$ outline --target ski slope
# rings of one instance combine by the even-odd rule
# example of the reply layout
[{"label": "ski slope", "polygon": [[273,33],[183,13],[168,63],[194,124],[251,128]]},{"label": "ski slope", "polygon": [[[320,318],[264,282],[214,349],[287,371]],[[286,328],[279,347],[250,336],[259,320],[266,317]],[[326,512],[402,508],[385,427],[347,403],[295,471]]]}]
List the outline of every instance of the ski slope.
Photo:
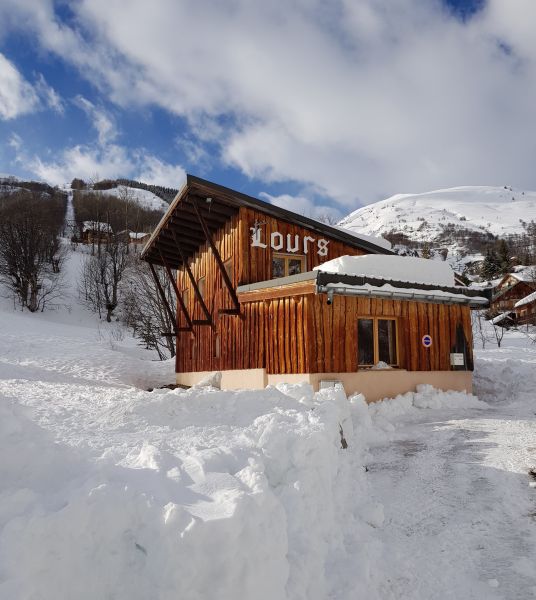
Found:
[{"label": "ski slope", "polygon": [[358,209],[341,221],[340,225],[358,233],[373,235],[381,235],[392,231],[404,233],[414,241],[434,241],[451,224],[458,229],[467,229],[484,233],[488,232],[499,237],[509,234],[522,233],[521,219],[527,222],[536,219],[536,192],[519,190],[509,187],[467,186],[440,190],[418,194],[398,194],[380,202]]},{"label": "ski slope", "polygon": [[[169,206],[164,200],[147,190],[135,188],[127,186],[119,185],[119,186],[105,190],[99,190],[98,193],[123,199],[135,202],[142,207],[150,210],[154,210],[164,212]],[[82,193],[86,192],[91,193],[95,193],[91,190],[78,190]]]}]

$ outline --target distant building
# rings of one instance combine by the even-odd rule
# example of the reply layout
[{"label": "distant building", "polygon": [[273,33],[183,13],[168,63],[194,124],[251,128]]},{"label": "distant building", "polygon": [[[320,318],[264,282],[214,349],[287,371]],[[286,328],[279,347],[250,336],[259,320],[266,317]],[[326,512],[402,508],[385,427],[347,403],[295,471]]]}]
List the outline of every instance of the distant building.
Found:
[{"label": "distant building", "polygon": [[82,243],[90,244],[97,243],[106,243],[112,240],[113,232],[112,227],[107,223],[95,221],[84,221],[82,225],[82,234],[81,239]]},{"label": "distant building", "polygon": [[526,267],[516,272],[510,273],[504,276],[495,287],[490,307],[493,312],[501,313],[511,311],[517,302],[530,294],[536,290],[536,274],[533,267]]},{"label": "distant building", "polygon": [[149,239],[151,234],[143,232],[134,232],[128,228],[117,233],[115,236],[123,242],[127,242],[132,244],[141,245],[145,244]]},{"label": "distant building", "polygon": [[525,297],[516,302],[514,306],[515,319],[516,325],[536,325],[536,290]]}]

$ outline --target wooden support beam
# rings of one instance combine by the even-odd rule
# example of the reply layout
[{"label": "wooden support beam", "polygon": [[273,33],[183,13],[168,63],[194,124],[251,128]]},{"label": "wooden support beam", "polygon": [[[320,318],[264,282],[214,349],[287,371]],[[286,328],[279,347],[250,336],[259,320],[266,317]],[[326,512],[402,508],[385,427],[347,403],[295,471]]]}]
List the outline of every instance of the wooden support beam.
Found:
[{"label": "wooden support beam", "polygon": [[234,288],[226,270],[218,250],[213,240],[207,225],[202,215],[195,198],[192,198],[192,203],[204,233],[215,259],[234,306],[234,309],[220,309],[219,313],[230,315],[236,315],[240,314],[240,305]]},{"label": "wooden support beam", "polygon": [[199,290],[197,283],[188,263],[187,259],[182,251],[181,246],[174,231],[171,232],[174,238],[177,249],[181,257],[183,265],[185,268],[191,283],[195,295],[205,316],[205,319],[191,321],[196,325],[208,325],[212,326],[212,316],[209,311]]},{"label": "wooden support beam", "polygon": [[177,325],[176,322],[176,316],[173,312],[168,302],[161,284],[159,280],[153,264],[149,261],[149,266],[153,277],[162,300],[170,318],[176,332]]},{"label": "wooden support beam", "polygon": [[174,278],[170,268],[161,252],[159,251],[160,256],[169,279],[175,292],[178,303],[184,316],[187,323],[187,328],[180,328],[183,330],[193,331],[192,321],[183,300],[182,295],[178,289],[175,277]]}]

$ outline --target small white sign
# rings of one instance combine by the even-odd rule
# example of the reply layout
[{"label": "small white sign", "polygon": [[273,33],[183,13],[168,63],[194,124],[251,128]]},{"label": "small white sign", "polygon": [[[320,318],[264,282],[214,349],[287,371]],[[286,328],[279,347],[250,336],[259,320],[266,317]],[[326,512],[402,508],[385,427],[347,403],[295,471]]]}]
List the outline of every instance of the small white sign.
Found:
[{"label": "small white sign", "polygon": [[450,356],[450,362],[451,366],[463,366],[464,364],[464,354],[462,353],[451,353]]}]

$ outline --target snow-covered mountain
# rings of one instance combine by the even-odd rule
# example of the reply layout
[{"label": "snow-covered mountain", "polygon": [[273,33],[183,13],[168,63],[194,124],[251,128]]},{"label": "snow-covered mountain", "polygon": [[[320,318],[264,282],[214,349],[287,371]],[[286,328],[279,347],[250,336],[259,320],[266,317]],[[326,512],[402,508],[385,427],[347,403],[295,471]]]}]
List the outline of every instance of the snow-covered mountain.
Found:
[{"label": "snow-covered mountain", "polygon": [[418,194],[398,194],[377,203],[358,209],[341,221],[341,225],[357,232],[372,235],[380,235],[392,232],[403,233],[415,241],[434,241],[447,230],[452,227],[486,233],[501,237],[522,232],[521,220],[528,222],[536,218],[536,192],[518,190],[511,187],[465,186],[439,190]]}]

